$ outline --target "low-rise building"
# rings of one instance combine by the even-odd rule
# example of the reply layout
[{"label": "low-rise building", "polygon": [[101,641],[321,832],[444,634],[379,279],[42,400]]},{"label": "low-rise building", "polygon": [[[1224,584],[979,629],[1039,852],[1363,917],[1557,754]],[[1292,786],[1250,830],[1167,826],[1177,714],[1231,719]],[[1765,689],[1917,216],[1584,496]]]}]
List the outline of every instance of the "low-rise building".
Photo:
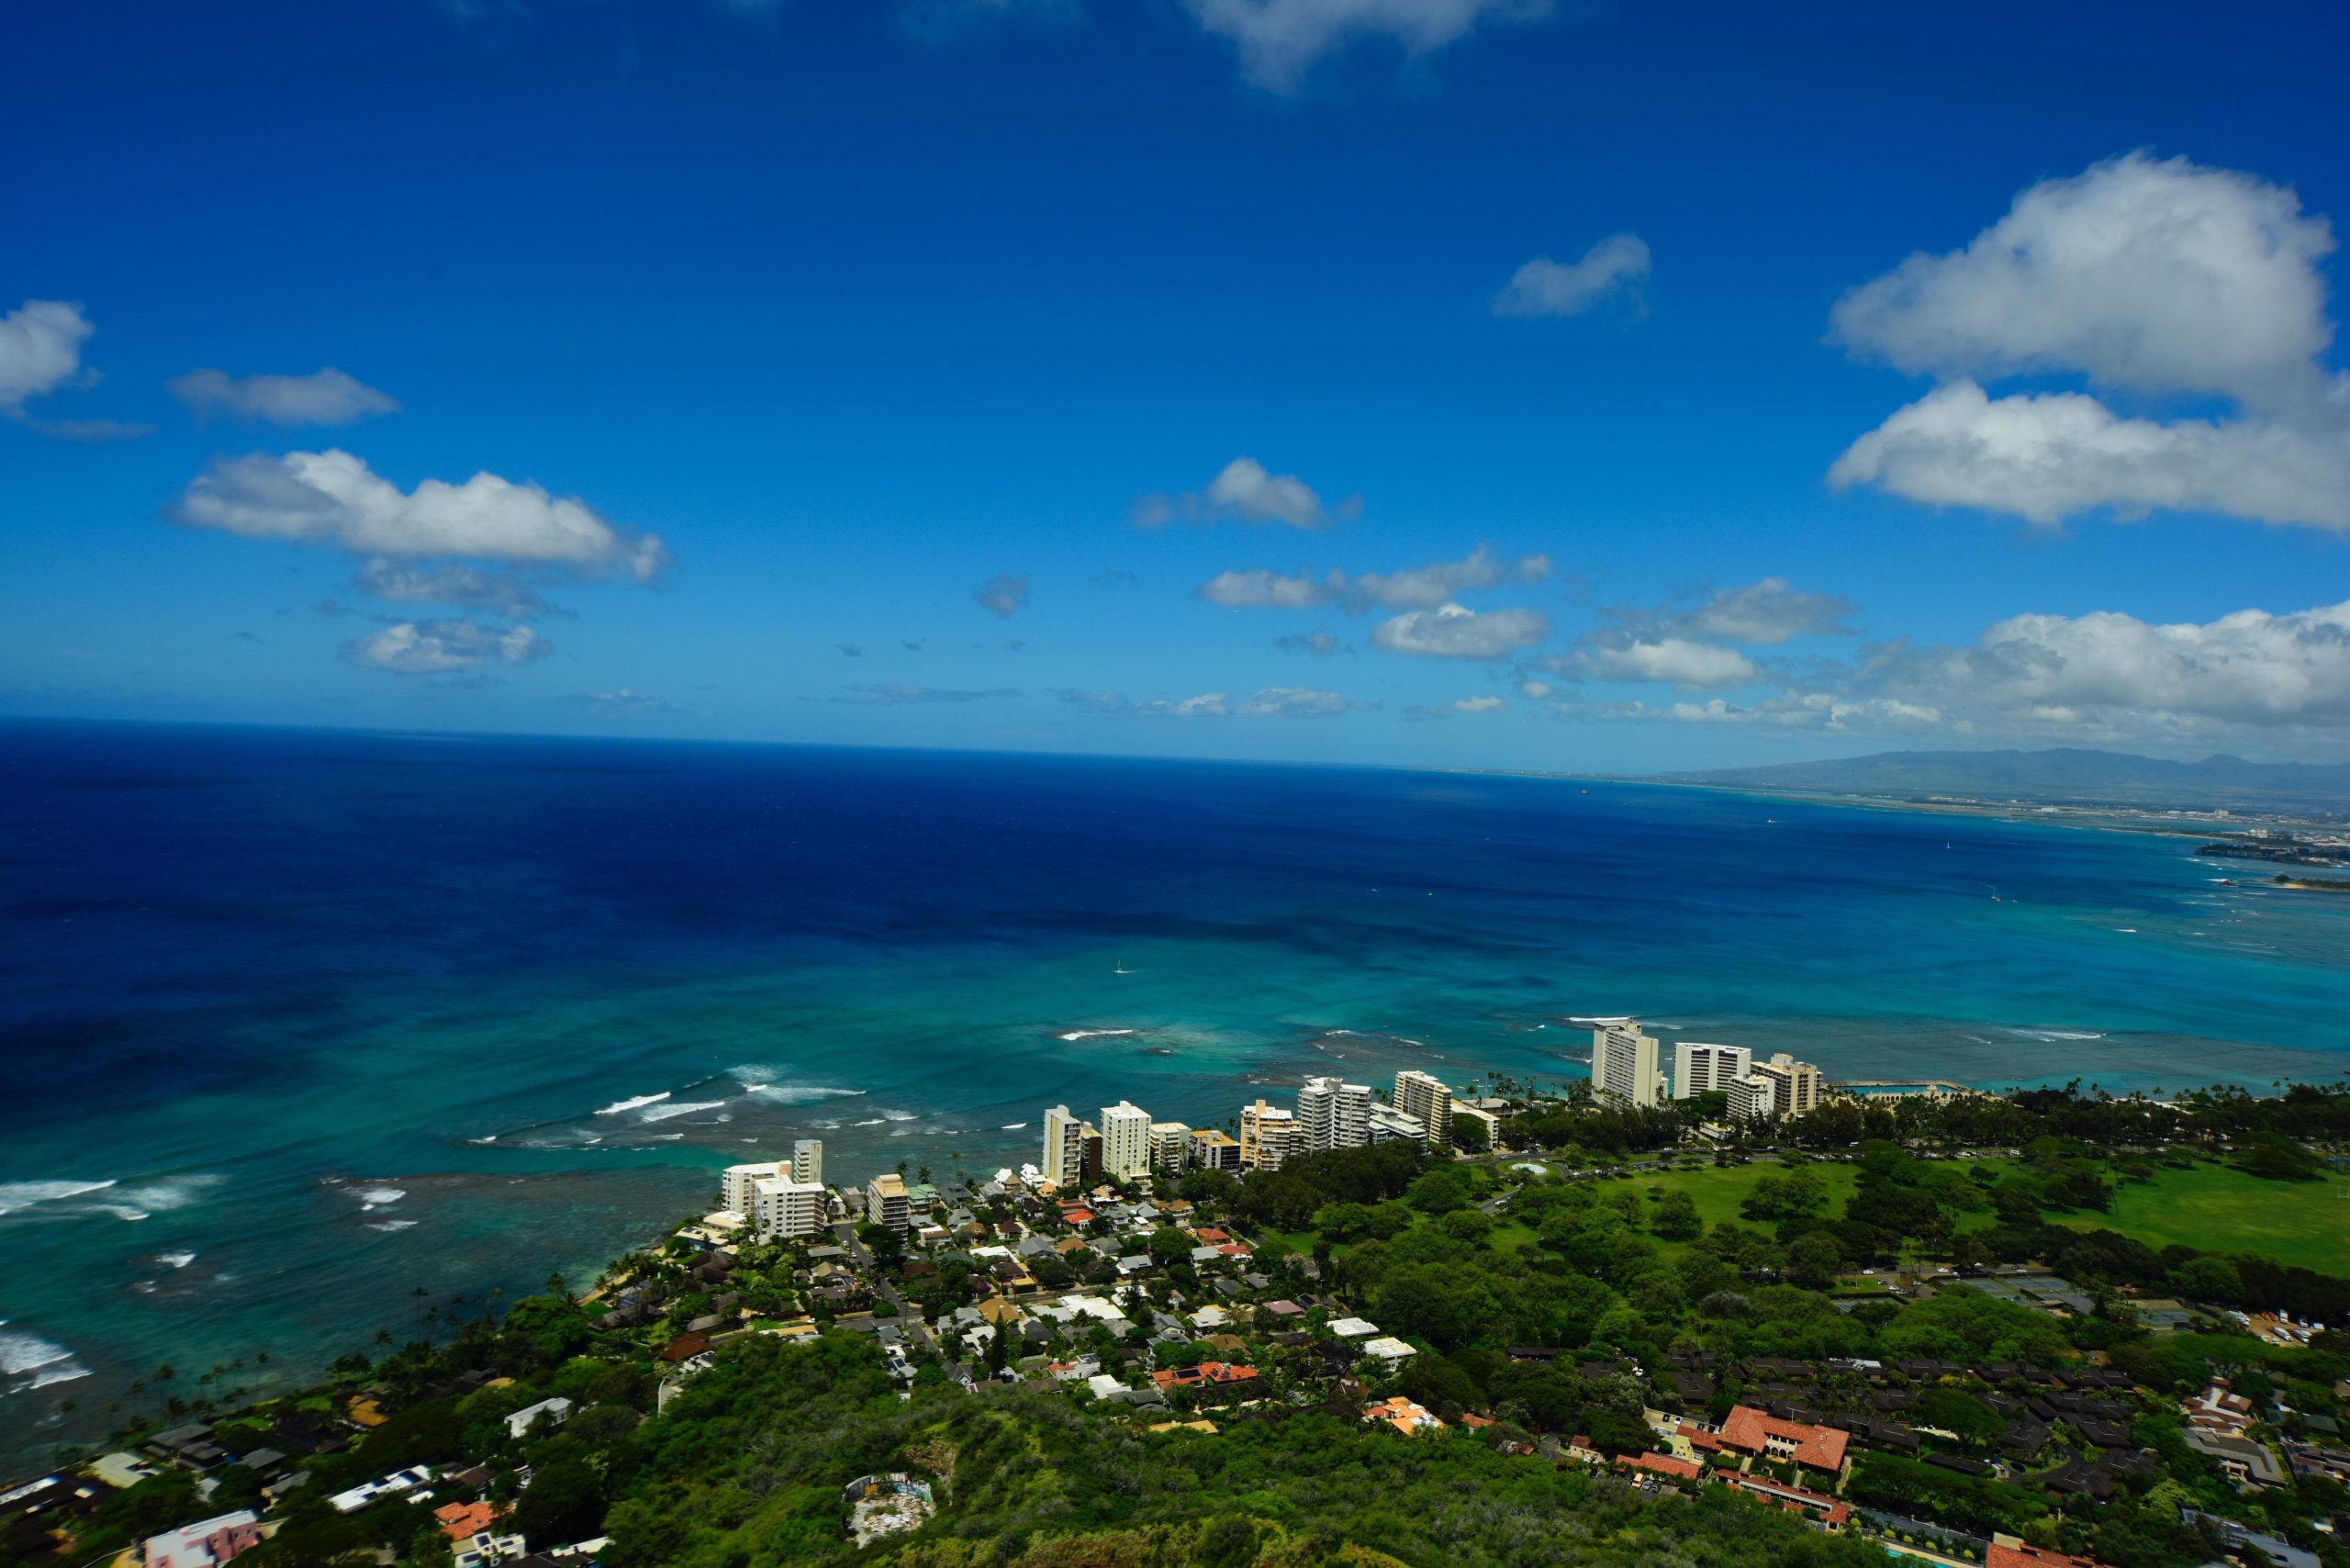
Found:
[{"label": "low-rise building", "polygon": [[1384,1423],[1404,1435],[1413,1436],[1441,1430],[1446,1424],[1421,1405],[1403,1395],[1395,1395],[1363,1406],[1362,1418],[1365,1423]]},{"label": "low-rise building", "polygon": [[1191,1133],[1191,1163],[1194,1168],[1235,1171],[1240,1169],[1240,1145],[1230,1135],[1218,1128],[1201,1128]]},{"label": "low-rise building", "polygon": [[1831,1428],[1777,1418],[1750,1406],[1734,1406],[1721,1427],[1719,1436],[1725,1446],[1746,1454],[1790,1462],[1831,1474],[1841,1473],[1845,1463],[1849,1434]]},{"label": "low-rise building", "polygon": [[143,1545],[144,1568],[220,1568],[263,1540],[257,1515],[249,1510],[237,1510],[147,1539]]},{"label": "low-rise building", "polygon": [[566,1421],[573,1408],[573,1401],[566,1397],[558,1395],[541,1401],[511,1414],[505,1420],[510,1436],[518,1439],[526,1435],[537,1425],[543,1422],[545,1428],[552,1428]]}]

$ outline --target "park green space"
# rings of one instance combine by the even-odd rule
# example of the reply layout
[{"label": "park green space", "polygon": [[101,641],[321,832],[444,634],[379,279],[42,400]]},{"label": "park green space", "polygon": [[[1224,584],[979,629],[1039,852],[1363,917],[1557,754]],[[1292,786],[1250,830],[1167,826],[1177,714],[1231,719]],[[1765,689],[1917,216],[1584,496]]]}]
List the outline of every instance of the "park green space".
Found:
[{"label": "park green space", "polygon": [[2311,1182],[2281,1182],[2251,1176],[2226,1165],[2209,1163],[2182,1169],[2162,1168],[2148,1182],[2121,1182],[2109,1213],[2050,1214],[2049,1222],[2080,1229],[2111,1228],[2156,1249],[2177,1244],[2211,1252],[2255,1251],[2284,1263],[2339,1276],[2350,1276],[2350,1180],[2332,1174]]}]

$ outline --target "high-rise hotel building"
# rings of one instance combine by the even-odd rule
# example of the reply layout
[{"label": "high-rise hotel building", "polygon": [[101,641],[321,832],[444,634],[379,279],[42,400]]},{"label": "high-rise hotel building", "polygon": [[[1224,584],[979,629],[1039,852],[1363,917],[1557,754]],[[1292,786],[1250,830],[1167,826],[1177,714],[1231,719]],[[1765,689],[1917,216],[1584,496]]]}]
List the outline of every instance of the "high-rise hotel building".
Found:
[{"label": "high-rise hotel building", "polygon": [[1659,1066],[1657,1040],[1640,1030],[1637,1020],[1628,1018],[1603,1021],[1595,1028],[1591,1075],[1595,1091],[1602,1099],[1620,1106],[1654,1108],[1663,1100],[1663,1079]]}]

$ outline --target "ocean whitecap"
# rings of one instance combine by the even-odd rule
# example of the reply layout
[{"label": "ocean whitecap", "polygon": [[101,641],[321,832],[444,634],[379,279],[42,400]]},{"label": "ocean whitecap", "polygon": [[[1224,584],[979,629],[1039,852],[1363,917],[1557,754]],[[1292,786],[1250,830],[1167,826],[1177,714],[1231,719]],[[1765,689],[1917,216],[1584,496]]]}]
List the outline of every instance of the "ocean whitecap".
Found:
[{"label": "ocean whitecap", "polygon": [[662,1092],[657,1093],[637,1096],[621,1100],[599,1109],[595,1114],[600,1115],[621,1114],[626,1112],[657,1104],[671,1098],[671,1092]]},{"label": "ocean whitecap", "polygon": [[648,1123],[659,1122],[677,1116],[722,1109],[728,1102],[722,1101],[705,1102],[672,1102],[650,1105],[643,1111],[640,1120]]}]

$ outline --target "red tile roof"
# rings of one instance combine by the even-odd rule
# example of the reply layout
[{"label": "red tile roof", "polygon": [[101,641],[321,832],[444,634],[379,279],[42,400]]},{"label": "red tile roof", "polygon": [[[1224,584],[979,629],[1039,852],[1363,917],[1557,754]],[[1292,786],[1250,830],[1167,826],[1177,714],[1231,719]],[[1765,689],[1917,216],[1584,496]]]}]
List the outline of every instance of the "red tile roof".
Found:
[{"label": "red tile roof", "polygon": [[1253,1367],[1218,1361],[1203,1361],[1192,1368],[1158,1370],[1149,1374],[1159,1388],[1193,1386],[1202,1383],[1224,1384],[1255,1379],[1259,1374]]},{"label": "red tile roof", "polygon": [[1696,1464],[1673,1457],[1653,1452],[1645,1452],[1635,1458],[1618,1455],[1615,1462],[1618,1465],[1683,1480],[1696,1480],[1702,1474],[1701,1468]]},{"label": "red tile roof", "polygon": [[1985,1559],[1984,1568],[2098,1568],[2092,1559],[2063,1554],[2051,1551],[2021,1544],[2009,1546],[1995,1542],[1989,1549]]},{"label": "red tile roof", "polygon": [[1722,1442],[1753,1455],[1771,1451],[1773,1439],[1792,1448],[1785,1456],[1797,1463],[1826,1471],[1840,1471],[1844,1462],[1849,1438],[1842,1430],[1774,1418],[1759,1409],[1740,1405],[1733,1407],[1721,1428]]}]

